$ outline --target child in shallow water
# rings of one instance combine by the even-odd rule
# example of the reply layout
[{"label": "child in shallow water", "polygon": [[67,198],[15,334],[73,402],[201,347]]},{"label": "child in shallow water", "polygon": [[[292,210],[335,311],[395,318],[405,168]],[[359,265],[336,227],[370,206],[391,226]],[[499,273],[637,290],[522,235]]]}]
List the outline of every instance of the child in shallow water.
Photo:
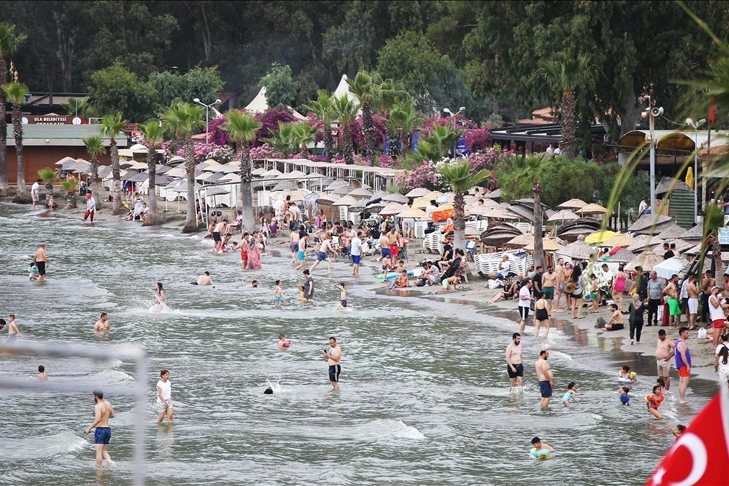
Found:
[{"label": "child in shallow water", "polygon": [[625,406],[629,406],[630,404],[630,395],[629,397],[630,388],[624,386],[619,389],[620,395],[620,403]]},{"label": "child in shallow water", "polygon": [[39,276],[39,273],[38,268],[34,260],[29,266],[28,270],[29,274],[29,280],[38,280]]},{"label": "child in shallow water", "polygon": [[578,402],[578,400],[574,397],[578,394],[576,390],[576,383],[571,381],[568,385],[568,390],[563,396],[561,401],[565,407],[569,407],[569,402]]}]

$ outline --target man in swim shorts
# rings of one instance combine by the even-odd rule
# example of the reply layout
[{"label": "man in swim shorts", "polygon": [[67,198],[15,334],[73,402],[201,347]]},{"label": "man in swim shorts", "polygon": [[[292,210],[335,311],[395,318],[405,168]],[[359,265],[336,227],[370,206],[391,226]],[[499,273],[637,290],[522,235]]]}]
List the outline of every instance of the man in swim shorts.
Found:
[{"label": "man in swim shorts", "polygon": [[657,363],[657,373],[659,377],[664,380],[666,390],[669,390],[670,386],[670,379],[669,375],[670,369],[670,361],[674,355],[674,342],[668,338],[664,329],[660,329],[658,332],[658,337],[655,355]]},{"label": "man in swim shorts", "polygon": [[44,281],[47,267],[48,265],[48,260],[46,252],[46,245],[42,243],[36,251],[35,256],[35,260],[38,271],[39,276],[38,281]]},{"label": "man in swim shorts", "polygon": [[104,312],[100,314],[100,319],[95,323],[94,327],[94,331],[98,332],[102,331],[106,331],[110,330],[110,324],[108,320],[108,314]]},{"label": "man in swim shorts", "polygon": [[362,243],[361,237],[363,232],[358,231],[355,236],[351,241],[350,246],[350,255],[352,259],[352,276],[359,276],[360,263],[361,259]]},{"label": "man in swim shorts", "polygon": [[387,234],[383,231],[380,236],[379,241],[381,256],[382,269],[386,271],[391,264],[391,255],[389,245],[389,240]]},{"label": "man in swim shorts", "polygon": [[547,361],[550,352],[547,349],[540,351],[540,355],[535,364],[536,372],[540,388],[541,396],[542,397],[540,403],[542,408],[548,407],[551,399],[553,387],[553,373]]},{"label": "man in swim shorts", "polygon": [[697,276],[694,274],[690,274],[688,278],[687,292],[688,298],[687,304],[688,308],[688,312],[689,330],[692,330],[696,327],[699,304],[699,292],[697,284]]},{"label": "man in swim shorts", "polygon": [[555,449],[551,446],[545,443],[542,443],[539,437],[535,437],[531,440],[531,445],[532,443],[533,447],[537,452],[541,450],[547,450],[551,453],[550,454],[555,452]]},{"label": "man in swim shorts", "polygon": [[208,271],[206,271],[196,279],[198,280],[194,282],[192,282],[193,285],[204,286],[211,286],[215,284],[213,282]]},{"label": "man in swim shorts", "polygon": [[549,303],[550,308],[553,308],[553,301],[555,292],[555,288],[557,283],[557,273],[554,272],[552,266],[548,266],[547,271],[543,274],[542,279],[542,289],[544,297]]},{"label": "man in swim shorts", "polygon": [[95,421],[83,432],[87,435],[90,433],[91,429],[95,428],[96,465],[101,466],[104,459],[109,464],[114,464],[108,452],[108,447],[111,437],[111,430],[108,423],[109,419],[114,417],[114,411],[111,403],[103,398],[103,392],[94,390],[93,394],[95,403]]},{"label": "man in swim shorts", "polygon": [[[8,335],[4,342],[11,343],[15,341],[18,337],[22,337],[15,322],[15,314],[9,314],[8,319]],[[3,323],[4,325],[4,320]]]},{"label": "man in swim shorts", "polygon": [[669,307],[670,324],[673,328],[679,323],[681,312],[680,304],[678,298],[678,275],[673,274],[667,285],[663,290],[663,294],[666,295],[666,301]]},{"label": "man in swim shorts", "polygon": [[340,363],[341,359],[341,349],[338,345],[335,337],[333,335],[329,340],[330,349],[324,351],[324,356],[328,359],[329,371],[329,379],[333,387],[333,390],[339,390],[339,385],[338,380],[341,373],[341,367]]},{"label": "man in swim shorts", "polygon": [[522,354],[521,335],[518,333],[514,333],[512,337],[512,342],[506,347],[506,354],[507,372],[510,379],[510,393],[517,387],[521,390],[523,386],[523,365]]}]

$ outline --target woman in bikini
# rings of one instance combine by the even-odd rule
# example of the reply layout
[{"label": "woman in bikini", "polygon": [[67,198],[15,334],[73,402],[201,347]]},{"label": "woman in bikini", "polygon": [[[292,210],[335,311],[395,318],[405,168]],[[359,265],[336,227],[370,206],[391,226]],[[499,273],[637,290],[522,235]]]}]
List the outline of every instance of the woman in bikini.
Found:
[{"label": "woman in bikini", "polygon": [[548,338],[551,308],[548,301],[544,298],[544,294],[540,292],[537,292],[537,300],[535,303],[535,337],[539,337],[540,326],[544,325],[545,331],[544,338]]}]

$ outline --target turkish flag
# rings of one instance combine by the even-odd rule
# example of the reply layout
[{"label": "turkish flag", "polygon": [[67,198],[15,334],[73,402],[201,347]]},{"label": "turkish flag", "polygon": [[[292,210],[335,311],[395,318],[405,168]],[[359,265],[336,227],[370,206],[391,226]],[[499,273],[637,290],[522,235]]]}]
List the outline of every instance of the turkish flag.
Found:
[{"label": "turkish flag", "polygon": [[715,100],[713,97],[711,100],[711,104],[710,104],[708,116],[709,120],[709,125],[714,125],[715,123],[715,113],[716,109]]},{"label": "turkish flag", "polygon": [[718,486],[729,485],[729,405],[729,394],[726,383],[721,383],[721,390],[695,418],[667,453],[646,484],[646,486]]}]

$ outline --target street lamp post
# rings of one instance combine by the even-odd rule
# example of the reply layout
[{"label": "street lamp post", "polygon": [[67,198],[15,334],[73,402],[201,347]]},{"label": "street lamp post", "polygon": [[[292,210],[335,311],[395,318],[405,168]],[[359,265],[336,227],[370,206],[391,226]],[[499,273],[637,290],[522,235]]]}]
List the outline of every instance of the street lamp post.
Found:
[{"label": "street lamp post", "polygon": [[695,145],[694,150],[694,185],[693,189],[694,195],[694,222],[697,223],[698,221],[698,199],[697,195],[698,167],[698,128],[702,126],[706,121],[705,119],[701,119],[696,122],[694,122],[691,118],[687,118],[685,123],[693,128],[695,133],[694,141]]},{"label": "street lamp post", "polygon": [[[456,127],[456,119],[457,115],[465,111],[466,107],[460,107],[458,111],[454,114],[449,108],[444,108],[444,112],[450,114],[453,121],[453,129],[455,133]],[[453,157],[455,160],[456,156],[456,151],[458,140],[457,138],[456,140],[453,149]]]},{"label": "street lamp post", "polygon": [[209,132],[208,128],[209,126],[209,111],[214,105],[222,103],[220,99],[216,99],[214,103],[208,104],[202,103],[199,98],[195,98],[193,101],[198,104],[205,107],[206,109],[206,144],[210,143],[209,142]]}]

